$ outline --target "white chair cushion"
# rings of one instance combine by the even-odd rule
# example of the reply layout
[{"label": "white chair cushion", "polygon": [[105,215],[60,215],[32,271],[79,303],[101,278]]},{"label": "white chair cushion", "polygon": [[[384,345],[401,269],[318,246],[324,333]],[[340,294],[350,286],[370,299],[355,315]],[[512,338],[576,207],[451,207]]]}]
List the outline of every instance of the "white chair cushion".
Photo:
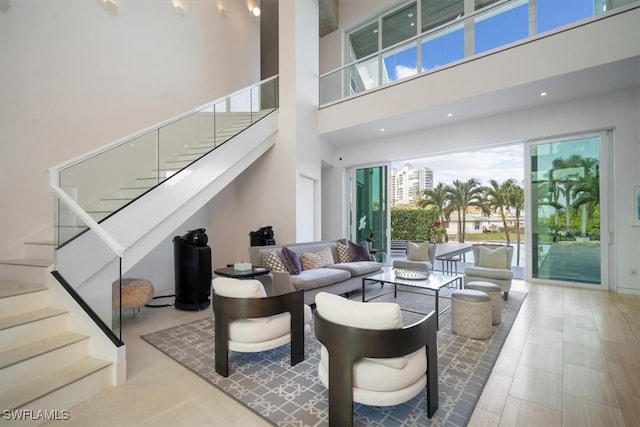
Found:
[{"label": "white chair cushion", "polygon": [[[232,349],[231,341],[238,343],[255,343],[264,342],[286,336],[290,334],[290,314],[289,312],[262,318],[257,322],[253,319],[241,319],[232,321],[230,325],[230,349]],[[304,321],[306,325],[312,321],[312,312],[310,306],[304,305]],[[283,343],[290,342],[285,340]]]},{"label": "white chair cushion", "polygon": [[495,269],[482,267],[478,267],[468,266],[465,270],[465,275],[469,276],[486,278],[487,279],[508,280],[512,279],[514,275],[513,271],[505,269]]},{"label": "white chair cushion", "polygon": [[481,246],[478,248],[479,252],[479,266],[481,267],[499,269],[507,269],[508,262],[507,261],[507,247],[502,247],[492,250],[486,247]]},{"label": "white chair cushion", "polygon": [[[402,318],[399,305],[395,303],[373,302],[367,303],[349,300],[340,296],[324,292],[320,292],[315,296],[316,309],[320,315],[332,322],[348,326],[360,328],[378,330],[397,329],[402,328]],[[407,356],[395,358],[368,358],[362,359],[396,369],[403,369],[407,364]]]},{"label": "white chair cushion", "polygon": [[407,259],[411,261],[430,261],[429,254],[429,242],[427,241],[423,242],[419,244],[409,241],[407,241]]},{"label": "white chair cushion", "polygon": [[217,277],[212,280],[213,288],[216,294],[227,297],[238,298],[259,298],[266,297],[266,292],[261,282],[253,279],[247,280],[242,280],[231,278],[221,277]]}]

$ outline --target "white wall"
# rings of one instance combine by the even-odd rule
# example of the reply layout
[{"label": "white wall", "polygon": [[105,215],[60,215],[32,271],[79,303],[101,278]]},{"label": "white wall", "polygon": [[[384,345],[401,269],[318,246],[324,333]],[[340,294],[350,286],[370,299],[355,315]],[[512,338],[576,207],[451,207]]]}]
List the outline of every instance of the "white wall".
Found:
[{"label": "white wall", "polygon": [[[631,268],[640,268],[640,227],[632,227],[632,187],[640,184],[640,120],[640,89],[633,88],[528,110],[503,114],[407,134],[400,137],[381,139],[365,143],[336,148],[336,156],[342,158],[345,167],[382,161],[404,160],[412,157],[417,158],[487,146],[547,138],[608,128],[615,128],[612,192],[614,190],[613,217],[615,257],[616,285],[622,291],[640,291],[640,278],[630,275]],[[346,200],[340,191],[324,194],[325,210],[346,212]],[[326,169],[322,177],[328,182],[337,182],[343,174],[342,168]]]},{"label": "white wall", "polygon": [[248,259],[248,253],[235,254],[236,242],[241,241],[245,243],[245,247],[249,247],[249,240],[248,231],[242,230],[237,222],[226,220],[234,217],[236,210],[236,184],[232,183],[219,193],[204,207],[195,214],[169,237],[125,274],[129,277],[143,277],[153,282],[156,293],[174,290],[174,268],[173,237],[184,234],[189,230],[205,227],[208,238],[208,244],[211,248],[212,262],[212,269],[224,267],[228,264]]},{"label": "white wall", "polygon": [[[114,16],[104,12],[99,1],[67,0],[11,1],[9,11],[0,14],[0,201],[0,256],[19,256],[22,241],[38,231],[49,228],[53,218],[53,199],[47,188],[47,168],[256,82],[259,78],[259,20],[250,15],[244,2],[234,0],[200,1],[183,0],[185,15],[181,17],[174,13],[171,1],[146,1],[118,0],[119,12]],[[217,13],[219,5],[227,11],[224,18]]]}]

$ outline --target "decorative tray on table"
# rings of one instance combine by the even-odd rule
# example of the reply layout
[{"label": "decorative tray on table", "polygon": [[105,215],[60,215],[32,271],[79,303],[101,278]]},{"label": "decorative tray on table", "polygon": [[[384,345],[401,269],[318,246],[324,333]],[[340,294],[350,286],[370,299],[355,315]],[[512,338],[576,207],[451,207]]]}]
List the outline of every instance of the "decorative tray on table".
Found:
[{"label": "decorative tray on table", "polygon": [[429,272],[425,270],[418,270],[402,269],[396,268],[394,270],[395,276],[401,279],[412,280],[426,280],[429,276]]}]

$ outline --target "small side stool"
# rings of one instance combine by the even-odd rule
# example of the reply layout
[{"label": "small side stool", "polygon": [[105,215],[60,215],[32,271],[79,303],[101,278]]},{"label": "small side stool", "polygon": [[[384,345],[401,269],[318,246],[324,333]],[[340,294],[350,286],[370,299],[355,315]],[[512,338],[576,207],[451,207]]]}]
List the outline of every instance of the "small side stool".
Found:
[{"label": "small side stool", "polygon": [[501,323],[502,296],[501,298],[502,291],[499,286],[495,284],[489,282],[477,281],[473,281],[465,284],[465,289],[469,289],[481,291],[487,293],[491,297],[492,307],[492,324],[496,325]]},{"label": "small side stool", "polygon": [[452,294],[452,331],[454,334],[474,339],[488,339],[492,334],[492,309],[491,298],[487,293],[480,291],[468,289],[454,291]]},{"label": "small side stool", "polygon": [[[132,309],[135,318],[142,318],[142,312],[141,308],[152,300],[154,296],[154,289],[151,281],[145,279],[133,278],[122,278],[121,299],[121,309]],[[117,298],[117,288],[119,283],[117,279],[113,284],[114,286],[114,299]]]}]

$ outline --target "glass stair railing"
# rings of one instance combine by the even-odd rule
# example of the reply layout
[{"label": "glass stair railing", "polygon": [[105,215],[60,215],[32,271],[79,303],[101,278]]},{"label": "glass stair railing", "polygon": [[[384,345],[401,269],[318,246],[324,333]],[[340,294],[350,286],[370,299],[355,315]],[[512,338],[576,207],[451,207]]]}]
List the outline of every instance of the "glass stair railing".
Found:
[{"label": "glass stair railing", "polygon": [[[181,115],[90,153],[49,169],[51,189],[55,195],[54,235],[55,239],[55,267],[58,274],[70,283],[81,297],[116,335],[121,337],[121,281],[126,251],[105,229],[101,223],[175,175],[182,170],[225,144],[233,144],[234,137],[278,108],[278,77],[274,76],[255,85]],[[81,234],[83,238],[76,247],[69,244]],[[81,262],[77,258],[80,253],[88,255]]]},{"label": "glass stair railing", "polygon": [[[133,136],[117,142],[105,148],[68,163],[52,168],[52,187],[64,193],[97,223],[103,221],[183,169],[222,145],[251,125],[278,108],[278,78],[274,77],[242,91],[213,102]],[[77,212],[67,203],[61,203],[58,197],[54,224],[56,249],[85,231],[89,227],[85,221],[78,221]]]}]

